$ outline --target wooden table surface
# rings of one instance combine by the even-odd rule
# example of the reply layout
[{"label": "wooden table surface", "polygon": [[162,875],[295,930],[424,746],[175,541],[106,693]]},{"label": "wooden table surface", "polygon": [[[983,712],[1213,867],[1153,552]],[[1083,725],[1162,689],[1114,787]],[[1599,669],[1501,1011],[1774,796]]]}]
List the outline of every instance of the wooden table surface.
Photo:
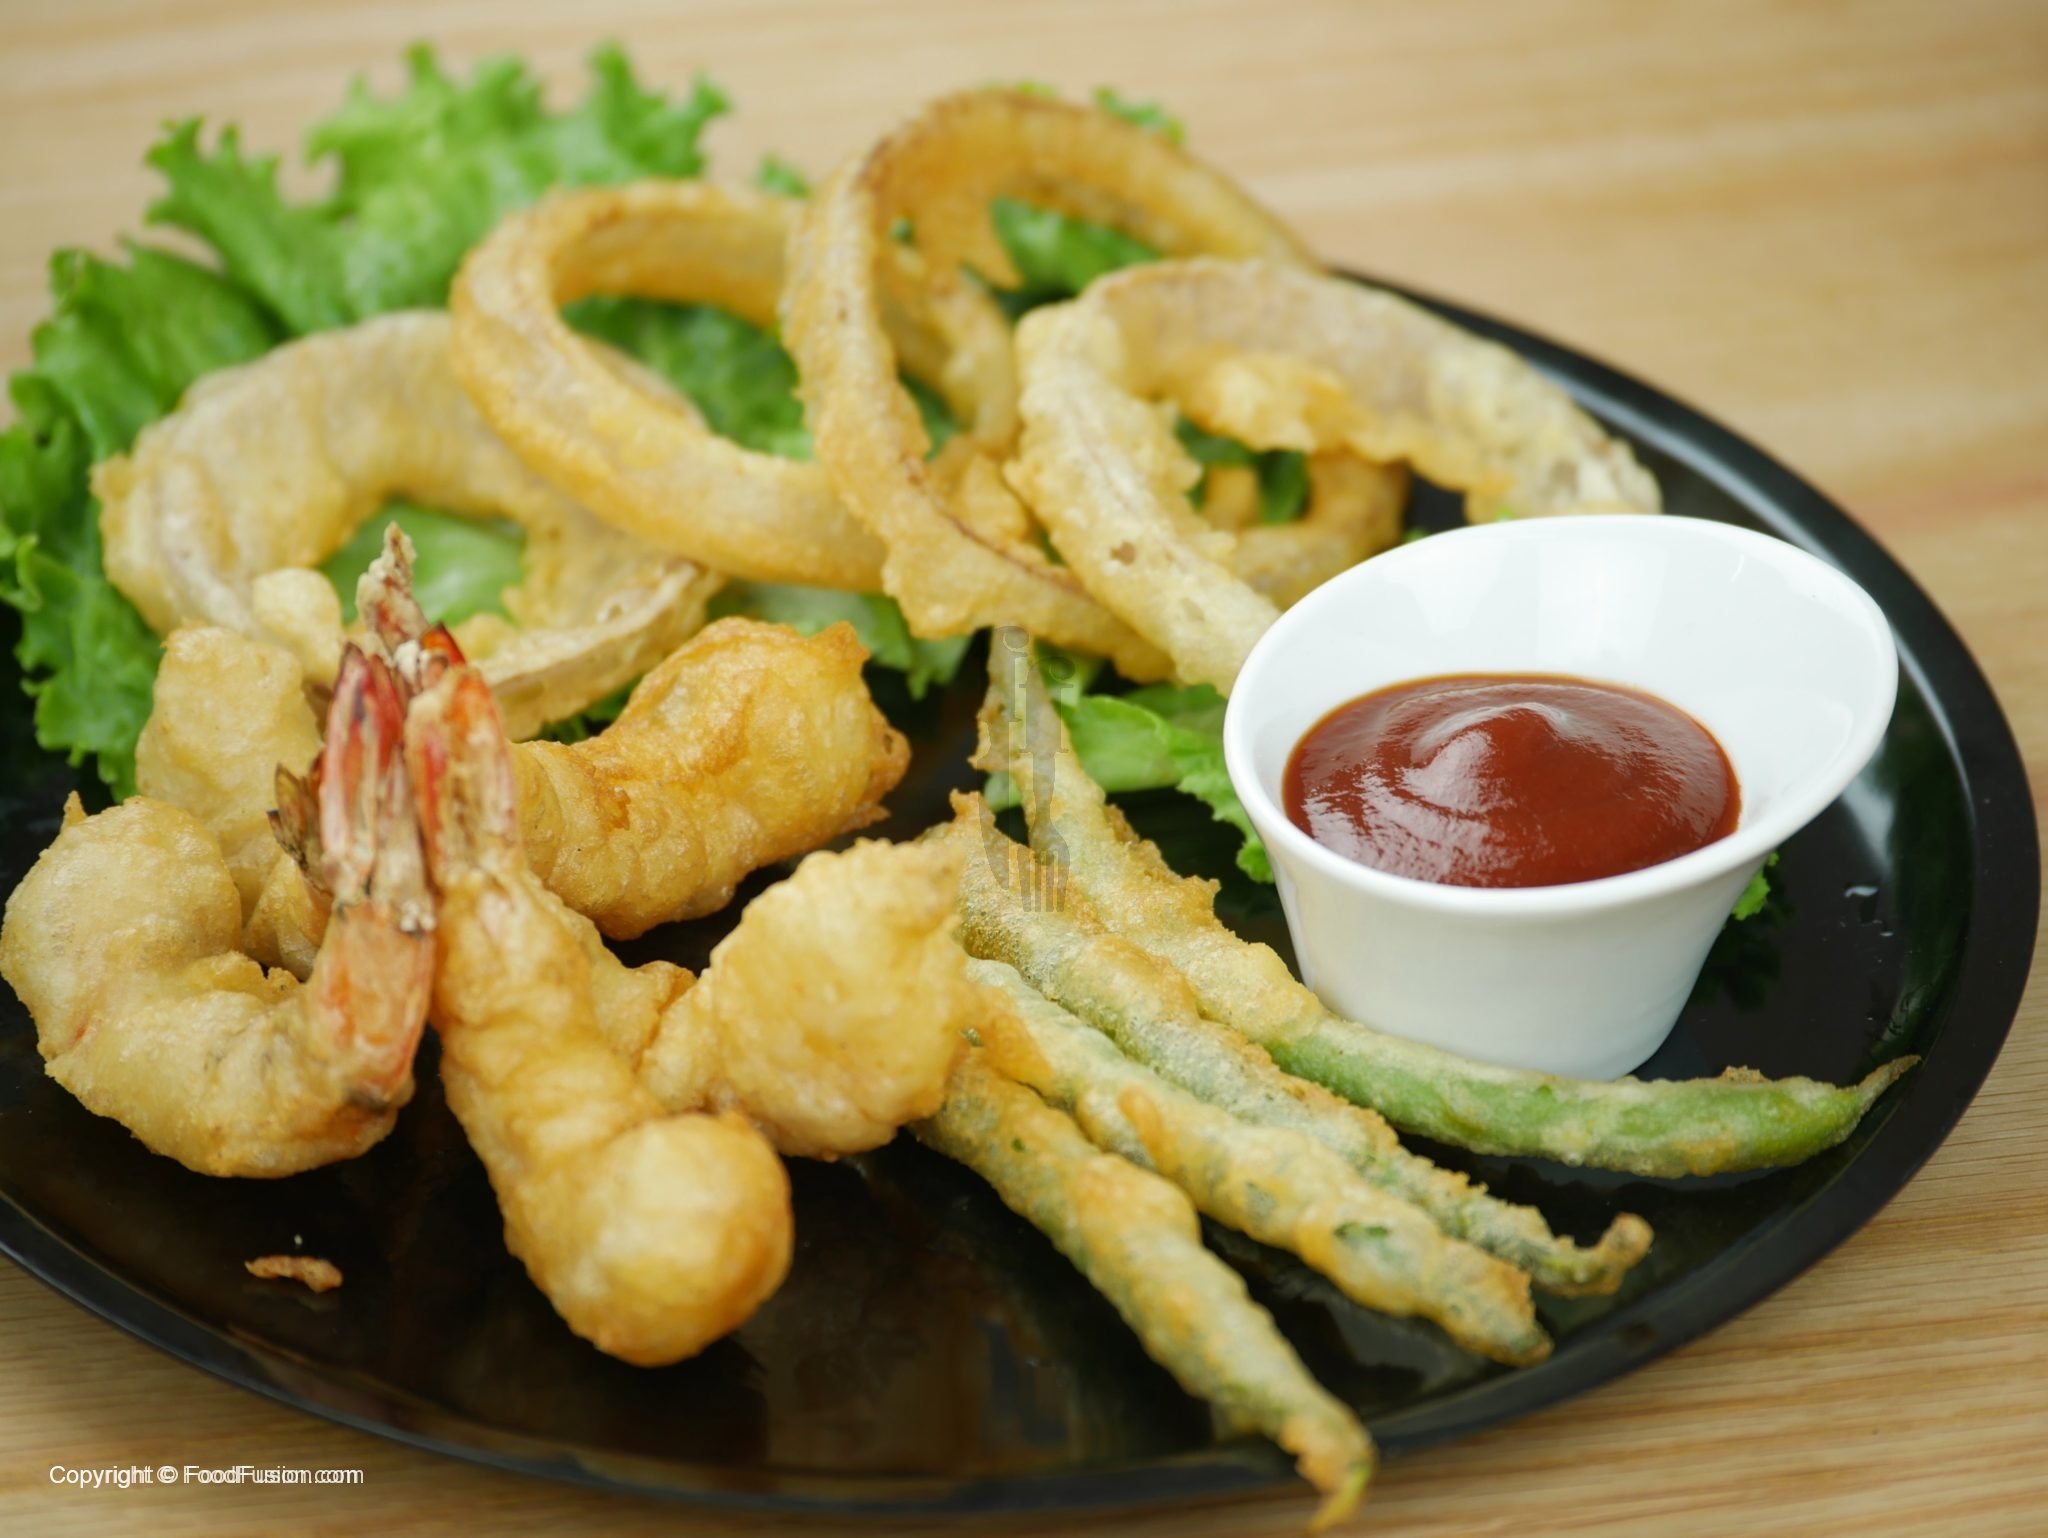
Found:
[{"label": "wooden table surface", "polygon": [[[618,36],[657,82],[712,70],[741,106],[714,138],[715,161],[735,173],[771,147],[817,170],[928,93],[1002,77],[1119,86],[1176,106],[1198,146],[1298,224],[1326,255],[1515,318],[1657,382],[1765,445],[1847,505],[1930,589],[1986,666],[2019,733],[2039,793],[2048,780],[2048,11],[2035,0],[1947,4],[1293,3],[1028,4],[705,0],[414,0],[407,5],[194,0],[4,0],[0,24],[0,367],[24,361],[50,250],[131,232],[153,188],[138,159],[162,119],[195,111],[242,123],[253,145],[287,150],[359,70],[388,88],[403,44],[430,37],[459,59],[510,48],[529,54],[558,88],[581,90],[580,58],[594,40]],[[1403,1534],[2039,1534],[2048,1527],[2048,993],[2038,972],[2002,1061],[1946,1147],[1874,1223],[1764,1305],[1643,1371],[1520,1424],[1392,1464],[1376,1491],[1369,1530]],[[12,1267],[0,1266],[0,1532],[827,1533],[831,1524],[692,1513],[485,1472],[346,1431],[214,1381],[90,1318]],[[53,1463],[361,1467],[360,1487],[70,1489],[49,1482]],[[1045,1532],[1246,1534],[1297,1530],[1306,1502],[1279,1497],[1126,1518],[1046,1523]]]}]

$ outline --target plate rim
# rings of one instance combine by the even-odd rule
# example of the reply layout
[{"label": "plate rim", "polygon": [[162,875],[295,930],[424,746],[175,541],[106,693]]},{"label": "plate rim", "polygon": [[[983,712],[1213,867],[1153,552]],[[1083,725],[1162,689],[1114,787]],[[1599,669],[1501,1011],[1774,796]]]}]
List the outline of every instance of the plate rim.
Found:
[{"label": "plate rim", "polygon": [[[1928,701],[1951,760],[1962,769],[1973,858],[1966,956],[1937,1018],[1943,1044],[1872,1109],[1881,1119],[1865,1145],[1826,1188],[1680,1279],[1690,1298],[1659,1288],[1581,1331],[1543,1368],[1491,1377],[1369,1424],[1385,1452],[1397,1455],[1499,1425],[1577,1397],[1745,1313],[1833,1251],[1880,1212],[1946,1140],[1990,1072],[2008,1037],[2032,967],[2041,894],[2038,832],[2024,760],[2011,725],[1966,641],[1906,570],[1845,509],[1763,450],[1676,396],[1529,329],[1411,288],[1338,267],[1337,276],[1389,289],[1522,355],[1600,418],[1679,462],[1735,499],[1772,533],[1843,569],[1879,602],[1894,630],[1931,638],[1901,651],[1900,665]],[[233,1337],[99,1263],[0,1192],[0,1254],[78,1306],[174,1358],[283,1406],[424,1451],[507,1472],[706,1507],[881,1516],[1105,1510],[1244,1494],[1294,1483],[1285,1454],[1245,1436],[1172,1456],[979,1477],[742,1470],[587,1449],[587,1462],[561,1441],[501,1430],[334,1368],[298,1368],[284,1353]],[[1484,1389],[1488,1410],[1477,1417],[1465,1406]]]}]

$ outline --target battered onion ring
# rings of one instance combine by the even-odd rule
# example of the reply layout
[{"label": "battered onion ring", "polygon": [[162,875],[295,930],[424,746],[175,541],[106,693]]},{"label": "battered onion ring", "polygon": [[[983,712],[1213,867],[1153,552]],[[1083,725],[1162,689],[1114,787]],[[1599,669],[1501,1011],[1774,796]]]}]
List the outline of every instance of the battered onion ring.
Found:
[{"label": "battered onion ring", "polygon": [[728,574],[756,580],[871,591],[881,583],[882,544],[845,510],[819,466],[751,451],[718,435],[668,397],[638,387],[562,319],[560,306],[595,292],[716,305],[757,323],[773,326],[792,207],[790,200],[692,181],[661,181],[561,193],[505,220],[466,258],[452,292],[455,367],[482,413],[535,471],[620,528]]},{"label": "battered onion ring", "polygon": [[[1312,266],[1296,237],[1225,178],[1157,136],[1101,111],[1012,91],[976,91],[940,99],[828,180],[798,223],[783,302],[785,340],[798,361],[816,455],[855,514],[888,543],[882,581],[920,635],[957,634],[991,623],[1017,623],[1065,646],[1109,656],[1130,677],[1157,677],[1166,660],[1103,609],[1072,572],[1049,560],[1033,537],[999,537],[986,520],[964,520],[953,505],[944,466],[927,465],[928,440],[914,406],[897,383],[898,356],[884,320],[891,298],[950,314],[994,306],[960,271],[964,263],[999,285],[1019,280],[989,221],[989,199],[1010,195],[1116,226],[1168,253],[1204,252]],[[969,434],[987,448],[1006,439],[1009,392],[984,376]],[[898,220],[909,221],[910,246],[891,238]]]},{"label": "battered onion ring", "polygon": [[1349,451],[1372,461],[1406,461],[1436,482],[1465,491],[1473,513],[1508,507],[1519,515],[1658,510],[1658,487],[1629,451],[1519,357],[1377,289],[1262,263],[1197,259],[1136,267],[1100,280],[1077,300],[1028,315],[1018,332],[1024,429],[1011,480],[1044,523],[1061,553],[1103,602],[1170,655],[1181,678],[1228,690],[1247,651],[1278,614],[1274,604],[1232,571],[1198,521],[1168,467],[1180,451],[1151,397],[1176,398],[1201,425],[1263,447]]},{"label": "battered onion ring", "polygon": [[[1284,609],[1326,580],[1395,544],[1401,535],[1409,483],[1406,467],[1366,462],[1349,453],[1330,451],[1308,457],[1308,501],[1300,517],[1285,524],[1257,524],[1257,473],[1247,466],[1213,467],[1201,514],[1204,523],[1235,533],[1226,562],[1237,577]],[[1219,475],[1219,471],[1237,470],[1241,478]]]},{"label": "battered onion ring", "polygon": [[504,597],[521,630],[483,617],[463,628],[517,735],[527,736],[627,684],[702,625],[704,603],[718,579],[604,524],[530,473],[474,410],[448,365],[450,320],[439,312],[401,312],[284,345],[254,362],[205,377],[171,415],[143,431],[129,454],[105,461],[94,472],[108,576],[160,635],[186,623],[212,623],[287,645],[316,683],[332,682],[343,641],[339,598],[315,568],[393,496],[406,496],[462,514],[508,517],[528,533],[524,580]]}]

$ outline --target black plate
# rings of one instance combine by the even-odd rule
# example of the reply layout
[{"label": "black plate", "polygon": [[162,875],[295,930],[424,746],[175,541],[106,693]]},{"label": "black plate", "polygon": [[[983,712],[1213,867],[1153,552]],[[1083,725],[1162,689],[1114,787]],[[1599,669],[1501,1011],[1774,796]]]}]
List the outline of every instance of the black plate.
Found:
[{"label": "black plate", "polygon": [[[149,1154],[114,1123],[93,1118],[42,1074],[30,1023],[11,995],[0,1004],[0,1248],[52,1286],[135,1335],[246,1388],[366,1431],[504,1468],[620,1489],[730,1503],[859,1510],[1051,1509],[1184,1499],[1286,1479],[1286,1460],[1262,1442],[1232,1437],[1145,1357],[1113,1313],[1042,1239],[964,1172],[907,1141],[846,1164],[794,1169],[799,1243],[790,1281],[753,1322],[690,1363],[654,1372],[617,1364],[571,1336],[504,1251],[492,1196],[423,1063],[420,1095],[387,1142],[359,1161],[276,1183],[208,1181]],[[1875,761],[1835,806],[1785,847],[1772,908],[1724,936],[1653,1076],[1710,1073],[1732,1063],[1846,1081],[1902,1050],[1928,1054],[1840,1149],[1792,1171],[1687,1183],[1646,1182],[1433,1150],[1587,1239],[1624,1207],[1656,1225],[1657,1245],[1618,1298],[1543,1305],[1559,1349],[1542,1367],[1510,1372],[1462,1355],[1428,1327],[1386,1321],[1352,1306],[1293,1261],[1214,1231],[1324,1384],[1359,1407],[1391,1451],[1471,1432],[1571,1396],[1727,1320],[1803,1270],[1870,1218],[1942,1141],[1985,1076],[2005,1037],[2029,969],[2039,892],[2036,834],[2021,759],[1992,694],[1961,642],[1912,581],[1835,506],[1763,454],[1661,393],[1512,327],[1445,307],[1450,316],[1527,354],[1633,444],[1661,478],[1670,511],[1763,528],[1835,562],[1874,595],[1897,630],[1903,669],[1897,711]],[[944,814],[944,792],[973,778],[963,763],[981,677],[975,663],[943,698],[886,701],[919,748],[885,834],[902,837]],[[77,777],[29,749],[0,764],[0,889],[10,890],[54,832],[61,796]],[[1164,795],[1133,808],[1181,867],[1228,872],[1231,848],[1193,803]],[[294,1245],[344,1269],[347,1286],[323,1297],[247,1278],[242,1261]],[[1285,945],[1271,894],[1231,881],[1226,912],[1244,931]],[[669,930],[631,949],[699,965],[721,927],[714,921]],[[31,741],[16,677],[0,675],[0,722],[14,743]],[[1451,521],[1449,500],[1424,489],[1414,513],[1425,524]]]}]

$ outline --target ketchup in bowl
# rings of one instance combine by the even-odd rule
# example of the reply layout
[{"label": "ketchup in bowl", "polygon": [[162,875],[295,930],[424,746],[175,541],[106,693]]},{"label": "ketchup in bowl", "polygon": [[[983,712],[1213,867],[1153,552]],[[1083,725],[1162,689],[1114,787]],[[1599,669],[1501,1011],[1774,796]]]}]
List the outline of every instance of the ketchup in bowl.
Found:
[{"label": "ketchup in bowl", "polygon": [[1517,887],[1563,885],[1631,872],[1693,851],[1734,831],[1740,811],[1740,792],[1727,755],[1706,728],[1671,704],[1641,691],[1555,675],[1456,675],[1412,681],[1367,694],[1331,711],[1305,734],[1288,759],[1282,788],[1287,816],[1315,841],[1366,866],[1413,879],[1460,886]]}]

